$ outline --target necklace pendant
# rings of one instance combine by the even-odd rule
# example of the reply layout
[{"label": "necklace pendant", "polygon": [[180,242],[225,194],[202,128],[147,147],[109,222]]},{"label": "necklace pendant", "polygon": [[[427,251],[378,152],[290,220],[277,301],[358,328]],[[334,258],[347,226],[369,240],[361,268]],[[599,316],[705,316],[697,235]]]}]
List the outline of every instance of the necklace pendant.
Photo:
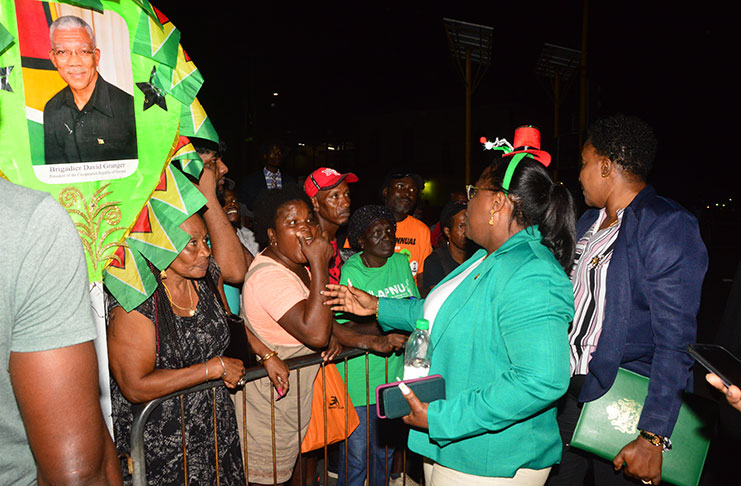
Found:
[{"label": "necklace pendant", "polygon": [[195,312],[195,309],[190,309],[189,312],[189,314],[191,317],[194,316]]}]

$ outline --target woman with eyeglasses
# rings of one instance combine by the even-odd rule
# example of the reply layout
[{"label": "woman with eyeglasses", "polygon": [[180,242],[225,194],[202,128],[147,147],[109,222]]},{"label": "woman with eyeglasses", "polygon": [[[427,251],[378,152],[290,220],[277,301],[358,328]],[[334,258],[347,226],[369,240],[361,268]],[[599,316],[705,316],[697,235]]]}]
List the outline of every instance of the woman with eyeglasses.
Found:
[{"label": "woman with eyeglasses", "polygon": [[442,374],[446,385],[446,398],[422,404],[411,391],[406,397],[413,411],[402,419],[414,428],[409,435],[409,448],[425,457],[425,485],[482,484],[543,485],[552,466],[560,461],[561,443],[556,418],[556,402],[565,392],[569,382],[569,357],[567,331],[574,312],[572,287],[565,270],[572,263],[575,244],[575,210],[568,189],[552,181],[543,165],[551,160],[547,153],[529,148],[494,158],[474,186],[467,187],[469,201],[466,218],[466,236],[483,247],[440,282],[424,300],[400,300],[377,298],[351,287],[329,286],[327,306],[357,314],[376,315],[383,329],[412,330],[416,319],[425,317],[430,323],[433,352],[429,374]]}]

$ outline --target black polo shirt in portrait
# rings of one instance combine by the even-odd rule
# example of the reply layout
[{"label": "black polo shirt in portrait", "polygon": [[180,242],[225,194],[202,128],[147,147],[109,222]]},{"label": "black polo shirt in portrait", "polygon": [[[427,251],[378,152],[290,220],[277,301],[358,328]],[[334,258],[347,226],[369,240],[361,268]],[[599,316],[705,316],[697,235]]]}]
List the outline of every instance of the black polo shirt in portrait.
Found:
[{"label": "black polo shirt in portrait", "polygon": [[106,82],[99,74],[92,96],[81,111],[76,106],[69,86],[65,87],[46,103],[44,110],[44,133],[45,163],[49,164],[129,159],[137,159],[137,146],[133,97],[115,86]]}]

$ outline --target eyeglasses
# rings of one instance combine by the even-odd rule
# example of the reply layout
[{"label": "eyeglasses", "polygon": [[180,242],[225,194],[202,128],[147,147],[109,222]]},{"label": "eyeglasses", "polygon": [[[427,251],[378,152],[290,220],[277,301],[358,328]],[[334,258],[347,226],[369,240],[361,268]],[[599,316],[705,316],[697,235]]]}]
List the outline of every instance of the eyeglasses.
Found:
[{"label": "eyeglasses", "polygon": [[466,185],[466,190],[467,200],[470,201],[475,197],[478,192],[483,190],[486,191],[497,192],[496,190],[487,188],[482,188],[471,185]]},{"label": "eyeglasses", "polygon": [[73,49],[53,49],[52,51],[57,58],[64,61],[68,60],[71,56],[75,55],[81,58],[88,58],[95,53],[95,49],[86,48],[71,50]]}]

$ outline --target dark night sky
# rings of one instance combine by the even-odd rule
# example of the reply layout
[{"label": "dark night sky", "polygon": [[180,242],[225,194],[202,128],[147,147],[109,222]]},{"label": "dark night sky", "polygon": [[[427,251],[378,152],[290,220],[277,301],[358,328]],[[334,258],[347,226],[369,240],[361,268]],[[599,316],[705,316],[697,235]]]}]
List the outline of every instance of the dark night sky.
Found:
[{"label": "dark night sky", "polygon": [[[463,88],[447,50],[442,21],[443,16],[494,27],[494,63],[473,99],[473,107],[503,103],[520,106],[544,125],[551,124],[552,106],[544,83],[533,74],[533,67],[544,42],[580,49],[582,2],[486,2],[393,2],[353,3],[210,2],[228,6],[213,10],[188,10],[178,1],[152,1],[182,32],[181,42],[206,79],[199,97],[222,137],[233,146],[246,138],[250,124],[265,125],[264,109],[273,91],[279,92],[279,112],[285,126],[299,133],[341,130],[345,121],[379,113],[460,107],[463,102]],[[739,39],[731,24],[731,15],[713,1],[682,8],[676,3],[658,2],[672,7],[660,7],[630,0],[622,2],[591,2],[588,54],[591,118],[616,112],[639,115],[655,128],[661,146],[652,182],[674,197],[691,193],[696,201],[737,194],[735,156],[726,154],[726,147],[734,147],[735,109],[739,103],[730,65],[738,63]],[[563,108],[566,117],[576,117],[578,83],[574,83]],[[248,109],[258,116],[248,121]],[[486,133],[492,137],[512,134]]]}]

